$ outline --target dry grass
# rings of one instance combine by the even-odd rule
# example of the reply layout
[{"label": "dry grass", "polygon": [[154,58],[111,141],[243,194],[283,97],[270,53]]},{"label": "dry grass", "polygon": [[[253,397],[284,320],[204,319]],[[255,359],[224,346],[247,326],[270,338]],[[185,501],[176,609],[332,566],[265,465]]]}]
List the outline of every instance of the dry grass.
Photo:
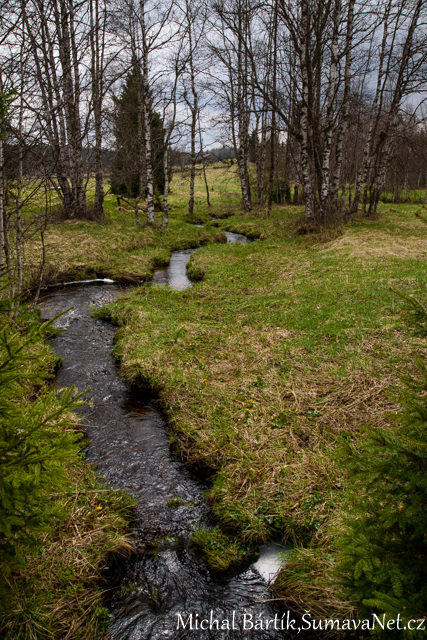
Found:
[{"label": "dry grass", "polygon": [[[344,592],[339,590],[334,564],[334,559],[325,548],[311,549],[300,548],[294,551],[293,555],[294,559],[286,564],[286,570],[280,573],[276,582],[275,587],[281,598],[285,607],[297,613],[309,610],[314,618],[318,620],[332,619],[337,620],[352,619],[356,612],[354,606],[347,600]],[[335,637],[339,634],[335,630],[328,635]]]},{"label": "dry grass", "polygon": [[410,258],[421,259],[427,257],[427,244],[425,238],[419,237],[413,237],[409,243],[407,237],[401,237],[397,234],[375,232],[373,235],[369,230],[362,233],[349,234],[332,241],[324,251],[340,251],[345,252],[347,258],[356,258],[360,257],[367,258],[399,258],[403,259]]},{"label": "dry grass", "polygon": [[[412,293],[424,279],[424,262],[417,248],[424,242],[425,227],[413,223],[412,210],[386,214],[383,220],[357,222],[337,238],[326,233],[323,238],[291,235],[297,211],[278,208],[269,218],[261,211],[245,215],[238,211],[231,217],[213,221],[217,228],[257,235],[266,239],[249,245],[209,246],[193,256],[189,268],[203,275],[204,280],[186,292],[144,288],[111,308],[112,317],[120,326],[116,349],[123,375],[130,383],[149,384],[159,390],[167,411],[173,436],[185,459],[200,461],[217,471],[209,497],[223,530],[245,541],[256,542],[277,536],[278,532],[303,548],[283,570],[278,587],[287,607],[310,608],[320,615],[350,616],[352,608],[342,594],[329,557],[333,552],[333,523],[339,508],[346,473],[335,463],[334,452],[338,436],[357,440],[364,426],[391,426],[387,414],[396,409],[389,397],[389,389],[398,384],[413,351],[426,351],[421,342],[414,341],[401,319],[401,308],[389,286]],[[366,245],[381,248],[381,255],[351,253]],[[406,251],[398,261],[393,254],[396,239]]]},{"label": "dry grass", "polygon": [[[361,220],[341,230],[331,229],[322,234],[295,235],[295,226],[301,214],[301,207],[274,207],[270,217],[262,206],[245,215],[234,195],[239,190],[234,167],[216,172],[212,167],[209,180],[214,183],[211,232],[234,231],[261,240],[249,245],[208,245],[191,258],[190,271],[204,279],[188,291],[178,292],[163,288],[144,286],[130,293],[107,311],[118,325],[116,352],[121,361],[121,371],[127,382],[151,386],[159,390],[172,427],[171,439],[180,447],[184,459],[197,460],[217,471],[208,498],[225,533],[252,543],[281,535],[305,547],[282,573],[278,585],[288,606],[310,608],[320,615],[350,615],[351,608],[337,584],[328,555],[333,554],[331,528],[339,508],[345,473],[335,464],[334,451],[338,435],[357,440],[364,425],[389,426],[387,411],[395,409],[388,396],[389,387],[398,384],[414,344],[401,319],[399,306],[390,290],[390,285],[411,294],[425,279],[425,227],[413,218],[414,207],[401,206],[392,211],[382,204],[382,214],[375,220]],[[105,241],[122,253],[115,263],[119,273],[138,273],[142,280],[158,259],[166,261],[186,217],[185,191],[189,185],[177,176],[173,186],[175,230],[168,245],[157,235],[141,246],[135,232],[124,241],[119,228],[97,245],[94,229],[90,228],[91,251],[107,274],[111,272],[110,254],[101,256]],[[205,221],[208,211],[200,187],[194,220]],[[64,264],[68,264],[69,245],[64,246]],[[205,231],[186,226],[193,235]]]},{"label": "dry grass", "polygon": [[[149,279],[155,267],[167,264],[172,250],[198,247],[210,242],[225,242],[225,236],[213,228],[197,228],[177,219],[171,219],[169,229],[162,230],[160,216],[157,216],[156,227],[136,227],[132,215],[115,214],[108,224],[100,225],[92,222],[72,221],[49,225],[45,235],[46,261],[44,268],[44,283],[49,284],[55,282],[84,279],[92,277],[107,277],[124,282],[141,282]],[[33,286],[37,282],[40,271],[41,241],[34,239],[27,245],[25,253],[25,266],[28,286]]]},{"label": "dry grass", "polygon": [[[284,257],[281,243],[207,250],[195,255],[191,267],[205,273],[205,282],[189,292],[147,291],[142,298],[129,296],[113,317],[122,325],[117,349],[122,361],[122,372],[128,381],[149,383],[158,388],[170,408],[172,426],[185,455],[220,470],[210,497],[224,526],[238,528],[244,539],[263,540],[269,536],[273,519],[294,539],[309,534],[320,535],[334,506],[331,494],[342,478],[329,456],[338,435],[357,432],[361,424],[388,425],[385,413],[393,408],[385,393],[400,377],[394,363],[409,356],[411,347],[394,329],[395,320],[377,300],[377,291],[385,291],[376,269],[360,264],[355,270],[351,261],[341,266],[347,280],[338,282],[323,250],[290,245]],[[359,300],[367,296],[366,285],[374,302],[361,311]],[[256,513],[260,503],[268,505],[268,513]],[[317,278],[320,268],[325,276],[320,284]],[[316,503],[309,502],[316,494]]]},{"label": "dry grass", "polygon": [[42,537],[39,553],[27,557],[27,566],[20,572],[15,572],[8,579],[12,600],[10,607],[1,614],[0,631],[4,640],[35,640],[41,638],[99,640],[108,637],[108,617],[104,602],[104,589],[109,586],[102,577],[102,570],[110,557],[130,555],[132,548],[130,537],[125,534],[133,503],[125,496],[112,490],[106,490],[99,484],[94,473],[85,463],[69,465],[70,487],[66,494],[51,496],[65,511],[67,517],[59,522],[51,533]]}]

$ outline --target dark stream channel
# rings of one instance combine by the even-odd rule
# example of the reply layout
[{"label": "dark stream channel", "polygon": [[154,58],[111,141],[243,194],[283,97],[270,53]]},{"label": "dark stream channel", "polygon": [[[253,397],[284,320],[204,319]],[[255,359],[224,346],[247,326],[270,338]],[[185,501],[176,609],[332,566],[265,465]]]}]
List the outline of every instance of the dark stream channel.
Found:
[{"label": "dark stream channel", "polygon": [[[91,388],[85,399],[93,405],[83,407],[85,430],[91,441],[87,454],[88,461],[95,464],[108,485],[123,489],[137,499],[136,515],[132,526],[137,551],[121,567],[121,585],[111,603],[111,635],[116,640],[211,638],[217,640],[248,638],[268,640],[289,637],[275,620],[280,620],[282,613],[276,603],[264,602],[273,597],[268,586],[268,573],[274,574],[278,567],[277,545],[262,547],[259,561],[225,583],[217,580],[194,556],[190,549],[189,538],[196,527],[212,527],[212,517],[202,493],[205,486],[170,450],[167,428],[156,399],[132,390],[121,380],[111,355],[116,328],[109,323],[91,318],[92,309],[119,298],[123,291],[118,284],[99,283],[72,285],[48,293],[41,301],[43,317],[49,318],[69,307],[74,307],[57,321],[58,325],[68,330],[55,338],[54,347],[64,360],[56,381],[57,389],[74,384],[81,390]],[[185,289],[186,270],[190,252],[177,252],[172,255],[170,267],[156,273],[152,281]],[[254,629],[257,618],[263,622],[261,628]],[[167,502],[178,498],[175,502],[175,507]]]}]

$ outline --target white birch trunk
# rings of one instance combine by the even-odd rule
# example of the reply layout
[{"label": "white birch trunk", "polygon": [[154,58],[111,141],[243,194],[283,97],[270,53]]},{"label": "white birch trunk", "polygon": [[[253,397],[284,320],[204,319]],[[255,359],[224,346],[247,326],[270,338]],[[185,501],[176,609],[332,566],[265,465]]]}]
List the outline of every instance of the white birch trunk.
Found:
[{"label": "white birch trunk", "polygon": [[308,11],[307,0],[302,0],[301,5],[301,30],[302,34],[301,41],[300,59],[303,91],[300,122],[301,126],[301,161],[306,217],[309,221],[317,222],[316,199],[314,189],[313,178],[309,150],[309,82],[307,66],[308,46]]},{"label": "white birch trunk", "polygon": [[102,164],[102,78],[100,66],[101,62],[99,35],[99,0],[90,0],[90,16],[91,38],[90,36],[92,61],[91,69],[92,79],[92,96],[94,117],[95,137],[95,190],[94,207],[97,218],[101,221],[105,219],[104,206],[103,171]]},{"label": "white birch trunk", "polygon": [[325,212],[329,211],[330,205],[329,197],[330,183],[330,167],[332,143],[332,139],[335,115],[334,110],[334,104],[336,92],[336,87],[338,63],[338,39],[339,25],[341,13],[341,0],[335,0],[333,16],[333,32],[331,48],[331,60],[328,87],[327,100],[327,117],[326,115],[327,125],[325,135],[325,140],[322,167],[322,175],[321,198],[322,207]]},{"label": "white birch trunk", "polygon": [[[349,0],[347,19],[346,46],[346,52],[344,76],[344,93],[342,109],[342,118],[337,134],[335,166],[330,195],[330,200],[333,207],[337,207],[338,203],[338,195],[342,169],[343,157],[343,145],[344,139],[347,133],[350,110],[351,84],[351,75],[352,55],[355,0]],[[342,204],[341,199],[340,209]]]},{"label": "white birch trunk", "polygon": [[153,226],[155,222],[154,211],[154,190],[151,143],[151,121],[150,112],[148,107],[149,93],[149,78],[148,55],[148,46],[146,28],[145,5],[145,0],[140,0],[140,15],[141,35],[142,57],[142,65],[143,107],[143,118],[145,146],[145,182],[147,197],[147,225]]},{"label": "white birch trunk", "polygon": [[163,210],[162,227],[165,228],[168,226],[169,218],[168,195],[169,191],[169,150],[167,144],[165,146],[163,156],[164,182],[163,206]]},{"label": "white birch trunk", "polygon": [[[3,147],[3,131],[0,127],[0,276],[4,271],[5,267],[4,254],[4,248],[5,244],[4,237],[4,170]],[[0,93],[2,89],[1,86],[1,77],[0,80]]]},{"label": "white birch trunk", "polygon": [[150,115],[146,102],[144,106],[145,134],[146,172],[147,202],[147,225],[153,226],[155,221],[154,212],[154,195],[153,174],[151,150],[151,138]]}]

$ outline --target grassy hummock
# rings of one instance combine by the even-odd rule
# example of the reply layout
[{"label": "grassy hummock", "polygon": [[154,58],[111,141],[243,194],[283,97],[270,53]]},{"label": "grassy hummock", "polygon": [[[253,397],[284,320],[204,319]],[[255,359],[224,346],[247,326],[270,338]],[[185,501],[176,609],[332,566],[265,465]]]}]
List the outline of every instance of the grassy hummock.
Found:
[{"label": "grassy hummock", "polygon": [[70,637],[82,640],[105,640],[109,637],[108,630],[109,615],[105,603],[105,597],[109,584],[103,574],[109,562],[115,557],[130,555],[133,547],[128,534],[129,524],[133,510],[133,501],[124,493],[105,488],[95,473],[83,459],[69,464],[67,468],[69,487],[63,494],[50,497],[63,514],[51,531],[41,537],[38,551],[27,555],[25,567],[7,577],[8,592],[8,607],[1,612],[0,635],[6,640],[25,640],[39,637],[56,639]]},{"label": "grassy hummock", "polygon": [[192,545],[193,549],[200,553],[202,557],[214,572],[221,573],[227,571],[230,567],[240,565],[245,558],[248,551],[244,544],[236,538],[226,535],[219,526],[215,526],[212,530],[199,529],[192,535]]}]

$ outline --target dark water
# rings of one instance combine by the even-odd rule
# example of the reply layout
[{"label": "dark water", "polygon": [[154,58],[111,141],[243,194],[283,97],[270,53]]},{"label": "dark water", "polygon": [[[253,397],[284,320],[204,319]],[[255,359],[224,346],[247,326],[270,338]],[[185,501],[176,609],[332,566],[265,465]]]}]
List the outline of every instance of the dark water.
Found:
[{"label": "dark water", "polygon": [[239,242],[246,243],[251,241],[245,236],[239,233],[225,232],[227,237],[227,241],[228,243],[232,243]]},{"label": "dark water", "polygon": [[[83,407],[85,430],[92,441],[86,458],[95,464],[108,485],[126,490],[138,500],[132,532],[136,541],[136,553],[124,563],[122,585],[111,605],[111,635],[116,640],[210,638],[218,640],[248,638],[267,640],[288,637],[287,631],[274,629],[273,617],[282,615],[274,603],[263,602],[273,597],[261,573],[267,575],[277,570],[277,550],[272,545],[262,548],[259,563],[221,585],[193,555],[189,546],[189,537],[196,527],[211,527],[211,514],[202,493],[203,485],[170,450],[166,425],[155,399],[130,390],[120,378],[110,354],[116,329],[110,323],[90,318],[93,308],[115,300],[123,292],[116,284],[95,284],[70,286],[46,295],[41,301],[44,317],[49,318],[71,306],[75,307],[59,320],[58,324],[68,330],[55,338],[54,347],[64,360],[56,381],[57,388],[75,384],[80,390],[91,389],[86,398],[92,405]],[[257,619],[259,628],[249,628]],[[197,628],[203,619],[206,629]],[[181,499],[174,504],[167,501]],[[246,630],[242,627],[246,616]]]},{"label": "dark water", "polygon": [[[186,272],[186,266],[191,256],[198,249],[187,249],[189,250],[176,251],[172,253],[169,265],[165,267],[158,268],[153,275],[152,282],[157,285],[166,285],[178,290],[183,290],[194,285],[189,279]],[[225,232],[228,243],[240,242],[245,243],[249,241],[247,237],[241,234]],[[198,227],[202,227],[205,225],[193,225]]]},{"label": "dark water", "polygon": [[177,251],[172,253],[169,266],[156,269],[153,275],[152,280],[153,283],[159,285],[167,285],[178,290],[183,290],[193,286],[187,275],[186,266],[191,256],[198,249],[189,249],[187,250]]}]

